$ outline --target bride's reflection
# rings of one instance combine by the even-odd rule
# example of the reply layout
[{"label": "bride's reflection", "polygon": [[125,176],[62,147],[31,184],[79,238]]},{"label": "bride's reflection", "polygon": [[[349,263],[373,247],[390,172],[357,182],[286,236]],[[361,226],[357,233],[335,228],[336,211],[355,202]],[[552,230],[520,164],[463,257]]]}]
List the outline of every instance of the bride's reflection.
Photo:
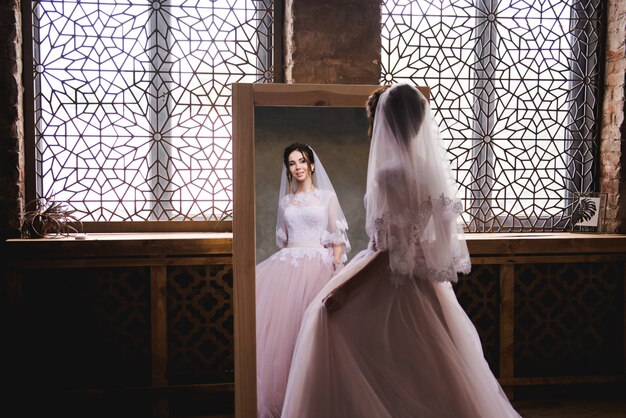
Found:
[{"label": "bride's reflection", "polygon": [[366,181],[369,144],[367,133],[367,119],[363,108],[285,107],[271,107],[255,106],[255,143],[256,157],[255,161],[256,205],[256,259],[258,264],[277,251],[275,235],[280,182],[284,169],[282,163],[283,149],[294,142],[306,143],[313,148],[321,160],[331,180],[349,226],[347,233],[353,249],[358,251],[366,247],[368,238],[364,232],[365,212],[363,202]]},{"label": "bride's reflection", "polygon": [[[269,190],[257,190],[256,197],[274,210],[262,210],[257,203],[257,236],[264,245],[257,251],[256,277],[257,377],[258,411],[260,417],[279,417],[281,413],[293,353],[304,313],[310,302],[337,272],[343,268],[351,248],[348,233],[349,226],[339,201],[339,197],[346,196],[343,200],[350,201],[348,197],[361,189],[352,183],[356,179],[365,179],[365,173],[360,172],[355,156],[360,156],[364,147],[360,135],[364,132],[352,132],[347,124],[360,116],[351,109],[335,110],[308,108],[268,108],[266,115],[260,107],[255,114],[257,162],[256,187]],[[340,194],[336,192],[333,183],[340,178],[348,180]],[[352,231],[363,230],[363,225],[355,225],[355,215],[352,216]],[[327,173],[325,166],[333,156],[330,166],[334,167],[334,174]],[[279,190],[277,199],[266,198],[273,194],[270,190]],[[281,122],[277,125],[265,125],[262,121]],[[259,214],[267,214],[267,219],[259,220]],[[270,174],[279,173],[273,182]],[[260,251],[272,251],[269,257]],[[356,173],[350,172],[357,163]],[[336,113],[348,113],[342,118]],[[320,158],[321,152],[329,158]]]}]

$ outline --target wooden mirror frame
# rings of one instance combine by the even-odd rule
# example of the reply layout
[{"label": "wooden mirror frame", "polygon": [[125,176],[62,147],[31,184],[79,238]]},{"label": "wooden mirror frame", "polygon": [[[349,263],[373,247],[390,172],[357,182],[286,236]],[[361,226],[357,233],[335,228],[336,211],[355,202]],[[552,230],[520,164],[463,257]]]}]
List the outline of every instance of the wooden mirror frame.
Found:
[{"label": "wooden mirror frame", "polygon": [[[236,83],[232,86],[233,205],[233,305],[235,389],[235,418],[257,417],[255,298],[256,240],[255,148],[255,131],[254,116],[255,106],[364,108],[370,94],[380,86],[376,85],[290,84],[264,84]],[[418,87],[425,96],[429,99],[429,89],[425,87]]]}]

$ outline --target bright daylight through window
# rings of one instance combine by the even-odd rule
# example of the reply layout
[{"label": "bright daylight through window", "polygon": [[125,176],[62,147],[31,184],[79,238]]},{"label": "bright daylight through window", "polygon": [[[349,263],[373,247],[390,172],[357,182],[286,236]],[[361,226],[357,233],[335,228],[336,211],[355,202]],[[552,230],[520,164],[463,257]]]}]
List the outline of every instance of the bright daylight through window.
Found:
[{"label": "bright daylight through window", "polygon": [[34,77],[34,147],[37,195],[51,196],[68,203],[82,221],[155,221],[190,220],[212,221],[230,219],[232,213],[232,173],[230,84],[236,82],[272,82],[273,3],[269,0],[192,2],[180,0],[161,0],[138,2],[116,0],[97,2],[64,0],[32,2]]},{"label": "bright daylight through window", "polygon": [[[95,2],[61,1],[32,2],[33,35],[34,135],[33,146],[35,181],[38,196],[54,196],[68,203],[83,222],[200,220],[207,221],[230,219],[232,212],[232,174],[230,84],[236,82],[273,82],[273,4],[271,0],[193,2],[170,0],[135,3],[119,0]],[[482,1],[470,0],[433,2],[389,0],[382,3],[382,82],[408,81],[431,88],[431,99],[465,205],[464,222],[471,232],[556,231],[569,229],[575,194],[595,191],[599,128],[603,1],[535,0]]]},{"label": "bright daylight through window", "polygon": [[596,156],[598,150],[602,46],[601,37],[602,4],[601,0],[530,0],[484,1],[470,0],[433,2],[388,0],[383,7],[382,52],[382,82],[408,81],[431,88],[432,105],[443,134],[465,207],[464,221],[470,232],[557,231],[569,228],[574,193],[593,191],[595,186]]}]

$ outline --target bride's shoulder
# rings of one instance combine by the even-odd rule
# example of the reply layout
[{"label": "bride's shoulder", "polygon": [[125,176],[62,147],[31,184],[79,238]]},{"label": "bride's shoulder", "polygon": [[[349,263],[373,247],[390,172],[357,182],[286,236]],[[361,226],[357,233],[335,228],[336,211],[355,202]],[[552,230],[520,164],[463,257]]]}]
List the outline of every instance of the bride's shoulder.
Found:
[{"label": "bride's shoulder", "polygon": [[292,200],[292,194],[287,194],[283,196],[279,203],[282,208],[283,206],[283,208],[290,204]]},{"label": "bride's shoulder", "polygon": [[316,189],[314,193],[316,197],[326,200],[336,197],[335,192],[330,190],[324,189]]}]

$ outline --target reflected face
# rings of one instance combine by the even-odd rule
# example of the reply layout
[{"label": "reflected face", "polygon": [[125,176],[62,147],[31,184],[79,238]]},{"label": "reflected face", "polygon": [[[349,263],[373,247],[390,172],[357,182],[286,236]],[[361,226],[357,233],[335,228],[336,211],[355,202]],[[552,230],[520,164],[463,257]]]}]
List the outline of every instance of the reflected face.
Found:
[{"label": "reflected face", "polygon": [[311,178],[312,174],[312,170],[314,170],[314,164],[309,164],[304,155],[301,151],[296,150],[291,153],[288,158],[289,170],[292,176],[296,181],[300,183],[305,181]]}]

